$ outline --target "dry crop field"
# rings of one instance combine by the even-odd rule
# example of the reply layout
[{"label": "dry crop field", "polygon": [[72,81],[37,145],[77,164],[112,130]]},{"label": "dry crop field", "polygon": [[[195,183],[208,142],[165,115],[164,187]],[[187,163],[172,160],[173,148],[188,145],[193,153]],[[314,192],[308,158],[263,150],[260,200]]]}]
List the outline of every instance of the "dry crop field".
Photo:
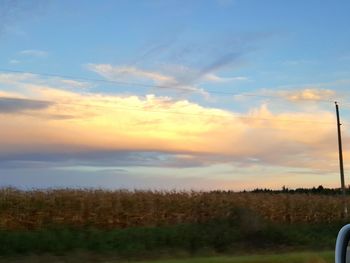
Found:
[{"label": "dry crop field", "polygon": [[[203,222],[213,219],[229,217],[234,209],[243,208],[253,212],[268,220],[283,223],[327,223],[339,221],[341,217],[342,198],[338,195],[328,196],[324,195],[269,193],[236,193],[228,191],[199,192],[193,191],[186,192],[168,191],[112,191],[84,189],[80,190],[64,189],[40,190],[22,191],[10,188],[0,189],[0,229],[35,229],[57,225],[77,227],[89,226],[106,229],[117,228],[124,228],[134,226],[158,226],[182,223],[192,223]],[[350,197],[346,200],[350,205]]]}]

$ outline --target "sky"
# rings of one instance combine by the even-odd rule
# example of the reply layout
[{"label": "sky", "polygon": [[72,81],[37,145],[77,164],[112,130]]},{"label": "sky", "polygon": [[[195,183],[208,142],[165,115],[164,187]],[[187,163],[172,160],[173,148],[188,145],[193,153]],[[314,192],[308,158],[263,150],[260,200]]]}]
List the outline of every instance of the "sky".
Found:
[{"label": "sky", "polygon": [[77,188],[195,190],[250,190],[255,188],[308,187],[317,186],[340,187],[337,132],[334,101],[338,101],[341,115],[346,184],[350,184],[348,173],[350,166],[350,63],[349,0],[310,0],[306,1],[252,0],[183,0],[88,1],[0,0],[0,187],[15,187],[23,189],[71,187]]}]

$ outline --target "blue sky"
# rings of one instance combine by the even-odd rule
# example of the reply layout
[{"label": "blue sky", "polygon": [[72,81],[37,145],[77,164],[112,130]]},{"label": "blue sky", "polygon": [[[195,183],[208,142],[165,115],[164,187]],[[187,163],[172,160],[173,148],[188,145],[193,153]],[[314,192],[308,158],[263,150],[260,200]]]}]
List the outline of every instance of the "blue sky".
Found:
[{"label": "blue sky", "polygon": [[[0,173],[2,184],[20,187],[55,187],[64,186],[145,188],[250,189],[257,187],[279,188],[283,185],[298,187],[318,185],[338,186],[333,100],[340,100],[344,122],[349,121],[350,45],[348,1],[276,1],[236,0],[188,1],[157,0],[137,1],[4,1],[0,8],[0,116],[6,124],[2,134],[0,160],[3,164]],[[345,123],[344,128],[345,154],[350,137]]]}]

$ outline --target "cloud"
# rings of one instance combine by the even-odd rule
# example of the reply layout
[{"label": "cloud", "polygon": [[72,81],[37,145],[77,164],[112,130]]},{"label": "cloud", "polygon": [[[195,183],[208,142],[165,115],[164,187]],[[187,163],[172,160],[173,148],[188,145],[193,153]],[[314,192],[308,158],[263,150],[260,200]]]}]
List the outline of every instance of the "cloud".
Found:
[{"label": "cloud", "polygon": [[87,88],[92,86],[91,84],[85,81],[80,81],[69,79],[67,79],[55,77],[56,78],[52,78],[52,81],[59,85],[64,86],[62,87],[79,88]]},{"label": "cloud", "polygon": [[113,67],[112,65],[106,64],[89,64],[88,67],[91,70],[102,75],[103,76],[109,79],[115,80],[119,79],[128,78],[129,76],[139,78],[152,80],[156,82],[173,82],[174,80],[172,77],[161,74],[157,72],[148,71],[139,69],[135,67],[129,67],[125,66],[119,67]]},{"label": "cloud", "polygon": [[0,114],[9,113],[23,112],[29,110],[39,110],[44,109],[48,107],[54,103],[44,101],[29,99],[15,98],[1,97],[0,97]]},{"label": "cloud", "polygon": [[139,56],[131,63],[131,65],[135,65],[140,63],[146,60],[148,60],[160,55],[169,51],[170,47],[174,45],[176,41],[176,37],[173,33],[173,31],[171,36],[164,40],[164,36],[163,34],[162,36],[163,41],[159,42],[161,43],[154,43],[153,41],[151,45],[147,47],[145,46],[143,50]]},{"label": "cloud", "polygon": [[231,64],[236,61],[238,61],[238,59],[242,57],[243,53],[239,52],[233,52],[231,53],[225,54],[216,59],[209,64],[202,68],[199,72],[198,77],[200,77],[203,75],[209,74],[209,73],[217,71]]},{"label": "cloud", "polygon": [[198,69],[193,69],[183,66],[177,68],[181,69],[180,73],[182,73],[179,78],[177,78],[180,83],[184,84],[191,85],[202,82],[206,80],[221,82],[225,82],[245,79],[245,77],[239,77],[223,78],[216,75],[216,71],[217,72],[231,65],[239,62],[244,53],[242,52],[230,52],[232,53],[227,53],[220,56],[214,59],[209,63]]},{"label": "cloud", "polygon": [[282,62],[282,65],[287,66],[297,66],[304,65],[317,64],[317,61],[313,60],[300,59],[298,60],[287,60]]},{"label": "cloud", "polygon": [[[120,150],[110,151],[96,151],[92,150],[88,151],[73,151],[70,149],[66,149],[66,152],[46,153],[34,152],[36,151],[25,153],[14,153],[10,154],[4,153],[0,154],[0,163],[2,169],[31,169],[36,168],[55,169],[78,170],[84,167],[94,168],[94,170],[114,170],[129,167],[152,167],[169,169],[170,168],[181,168],[202,167],[214,163],[213,161],[207,163],[201,160],[199,156],[188,154],[172,152],[141,151],[143,150],[133,151]],[[210,156],[204,157],[210,160]]]},{"label": "cloud", "polygon": [[18,73],[13,72],[9,73],[0,73],[0,84],[12,85],[11,90],[12,92],[17,89],[19,93],[18,94],[24,93],[28,91],[28,86],[33,85],[40,87],[40,86],[45,87],[54,87],[61,90],[68,89],[75,89],[88,88],[94,85],[86,81],[81,81],[63,78],[64,77],[46,76],[40,76],[36,74],[32,73]]},{"label": "cloud", "polygon": [[214,82],[223,83],[235,81],[244,81],[248,80],[248,78],[243,76],[233,77],[221,77],[215,74],[211,73],[206,75],[205,76],[205,80],[211,81]]},{"label": "cloud", "polygon": [[[242,100],[248,97],[255,98],[253,97],[264,99],[280,99],[281,101],[286,100],[292,102],[301,102],[299,101],[306,102],[304,101],[313,102],[318,102],[322,101],[329,102],[333,102],[339,98],[340,94],[334,90],[330,89],[323,88],[313,87],[308,88],[303,86],[301,87],[295,87],[293,88],[289,86],[284,89],[280,87],[273,89],[262,89],[257,91],[253,93],[243,93],[235,95],[234,99],[238,100]],[[345,94],[343,91],[342,95],[344,96]]]},{"label": "cloud", "polygon": [[285,98],[292,101],[307,100],[319,101],[322,100],[334,100],[334,98],[336,94],[334,90],[327,89],[313,88],[305,88],[307,89],[280,92],[281,95]]},{"label": "cloud", "polygon": [[[194,92],[199,93],[207,97],[210,95],[199,86],[203,83],[208,82],[225,83],[235,81],[240,81],[247,80],[247,78],[242,76],[234,77],[221,77],[211,72],[228,63],[228,60],[221,60],[213,64],[206,69],[200,71],[183,66],[175,65],[170,65],[163,67],[167,74],[156,71],[151,71],[129,66],[113,66],[109,64],[88,64],[87,68],[110,80],[119,81],[129,81],[131,86],[135,83],[141,83],[144,81],[152,81],[155,88],[174,90],[180,92]],[[148,86],[152,86],[152,84],[148,84]]]},{"label": "cloud", "polygon": [[176,189],[181,190],[191,190],[195,189],[200,190],[218,188],[223,185],[223,182],[215,179],[203,178],[190,175],[186,177],[177,177],[173,171],[155,171],[154,167],[151,171],[132,171],[132,175],[128,170],[120,169],[107,169],[103,170],[92,167],[75,167],[71,169],[48,169],[44,174],[41,167],[34,167],[31,169],[10,169],[4,170],[0,167],[0,177],[2,186],[14,185],[17,187],[24,189],[32,188],[36,189],[41,188],[93,188],[116,189],[167,189],[172,190]]},{"label": "cloud", "polygon": [[188,85],[179,81],[178,79],[172,76],[164,74],[154,71],[150,71],[128,66],[113,66],[109,64],[88,64],[87,67],[91,70],[110,80],[118,81],[122,80],[126,81],[129,80],[136,81],[149,80],[153,81],[155,87],[165,89],[170,89],[177,90],[183,92],[197,92],[202,94],[207,95],[203,90],[194,85]]},{"label": "cloud", "polygon": [[[1,110],[12,114],[0,114],[1,127],[0,132],[0,160],[4,166],[11,167],[17,164],[33,166],[61,167],[82,166],[121,167],[153,166],[162,167],[173,167],[185,169],[192,167],[210,167],[214,165],[224,164],[250,169],[257,166],[285,167],[282,169],[308,169],[325,173],[334,172],[338,169],[334,113],[313,107],[304,112],[284,111],[278,113],[270,110],[269,104],[262,104],[243,113],[203,106],[185,99],[175,99],[165,96],[148,95],[144,96],[128,95],[111,95],[63,90],[49,84],[48,80],[31,74],[0,75],[0,87],[7,87],[0,94],[5,100]],[[344,131],[344,144],[350,143],[349,134]],[[344,152],[346,164],[350,156],[350,152]],[[41,102],[54,102],[48,104]]]},{"label": "cloud", "polygon": [[[166,89],[184,93],[190,93],[197,92],[208,98],[209,94],[202,89],[201,85],[210,82],[220,84],[231,82],[247,80],[248,78],[244,76],[227,76],[223,70],[231,69],[238,66],[242,63],[244,56],[252,49],[252,45],[262,38],[266,38],[266,35],[256,34],[247,34],[219,41],[215,40],[211,40],[206,45],[193,43],[189,43],[184,46],[179,46],[175,44],[173,40],[159,44],[154,46],[141,56],[142,60],[155,55],[160,56],[156,63],[149,61],[148,68],[142,67],[141,63],[126,65],[96,64],[92,63],[85,65],[88,69],[109,80],[129,82],[130,87],[134,83],[140,83],[146,86],[152,86],[158,88]],[[225,48],[222,47],[224,41]],[[191,56],[187,56],[190,52]]]},{"label": "cloud", "polygon": [[[337,169],[337,150],[334,144],[334,113],[314,108],[307,112],[286,111],[277,113],[271,111],[268,104],[252,108],[245,113],[241,113],[203,106],[185,99],[176,100],[170,97],[150,95],[144,96],[127,96],[90,93],[81,93],[59,89],[42,84],[30,83],[23,76],[19,74],[17,84],[14,76],[0,79],[0,83],[3,82],[12,87],[20,86],[22,97],[17,99],[55,102],[49,107],[36,108],[30,117],[18,111],[11,115],[4,114],[0,115],[2,126],[0,133],[0,156],[26,156],[32,161],[38,160],[39,156],[62,156],[67,160],[91,160],[88,153],[97,153],[102,158],[96,163],[132,165],[132,159],[142,165],[153,163],[160,166],[173,167],[208,166],[220,163],[230,163],[244,167],[250,167],[257,164],[283,167],[306,168],[317,170],[330,171]],[[350,141],[348,134],[344,132],[344,142]],[[131,153],[126,159],[118,152]],[[54,118],[58,115],[71,116],[71,118]],[[115,159],[123,160],[120,164]],[[140,155],[132,154],[139,151]],[[35,156],[31,160],[28,156]]]},{"label": "cloud", "polygon": [[48,56],[48,52],[43,50],[31,49],[27,49],[29,50],[23,50],[18,53],[21,55],[37,57],[46,57]]}]

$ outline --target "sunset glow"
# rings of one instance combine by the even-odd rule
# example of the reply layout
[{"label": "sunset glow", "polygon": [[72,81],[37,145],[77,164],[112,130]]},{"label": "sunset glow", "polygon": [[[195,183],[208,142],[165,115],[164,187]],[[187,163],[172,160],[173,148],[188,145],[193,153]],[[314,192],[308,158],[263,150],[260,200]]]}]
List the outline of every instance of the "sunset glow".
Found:
[{"label": "sunset glow", "polygon": [[[93,7],[82,6],[76,18],[73,11],[77,4],[65,2],[70,7],[66,13],[59,2],[42,6],[43,11],[30,10],[20,12],[21,19],[16,22],[5,20],[0,31],[1,58],[0,67],[0,178],[2,186],[12,186],[24,188],[59,187],[86,187],[166,189],[252,189],[258,187],[280,188],[284,185],[291,187],[327,186],[336,188],[339,184],[337,139],[334,100],[339,101],[342,112],[344,149],[346,169],[350,168],[349,99],[348,93],[350,65],[348,44],[350,40],[348,36],[333,36],[331,31],[310,36],[315,45],[310,51],[304,44],[311,40],[306,36],[318,26],[304,14],[299,18],[309,26],[297,33],[293,33],[293,20],[281,3],[275,3],[287,20],[277,27],[264,18],[263,12],[252,10],[246,2],[238,1],[208,1],[212,11],[194,4],[153,1],[116,4],[111,2],[111,10],[104,9],[96,2]],[[139,32],[134,7],[144,19],[148,12],[165,13],[148,21],[143,34]],[[52,39],[46,39],[45,33],[49,25],[54,25],[62,20],[72,27],[58,28]],[[349,15],[341,11],[338,18],[331,19],[329,27],[341,28]],[[88,21],[91,13],[97,14],[103,11],[112,20],[108,23],[101,18],[94,24]],[[322,39],[330,39],[345,48],[335,51]],[[315,20],[320,19],[327,8],[325,3]],[[246,22],[242,13],[250,14],[254,22]],[[123,20],[131,23],[126,31],[120,25]],[[226,26],[219,29],[213,24],[217,19]],[[75,30],[80,27],[89,28],[86,33],[83,29],[77,36]],[[235,27],[237,23],[247,23],[240,31]],[[92,39],[89,31],[102,35]],[[297,8],[298,4],[290,1],[291,8]],[[331,70],[326,65],[338,64]],[[168,27],[172,33],[163,34]],[[167,20],[167,14],[172,16],[171,21]],[[129,16],[122,15],[123,9]]]}]

